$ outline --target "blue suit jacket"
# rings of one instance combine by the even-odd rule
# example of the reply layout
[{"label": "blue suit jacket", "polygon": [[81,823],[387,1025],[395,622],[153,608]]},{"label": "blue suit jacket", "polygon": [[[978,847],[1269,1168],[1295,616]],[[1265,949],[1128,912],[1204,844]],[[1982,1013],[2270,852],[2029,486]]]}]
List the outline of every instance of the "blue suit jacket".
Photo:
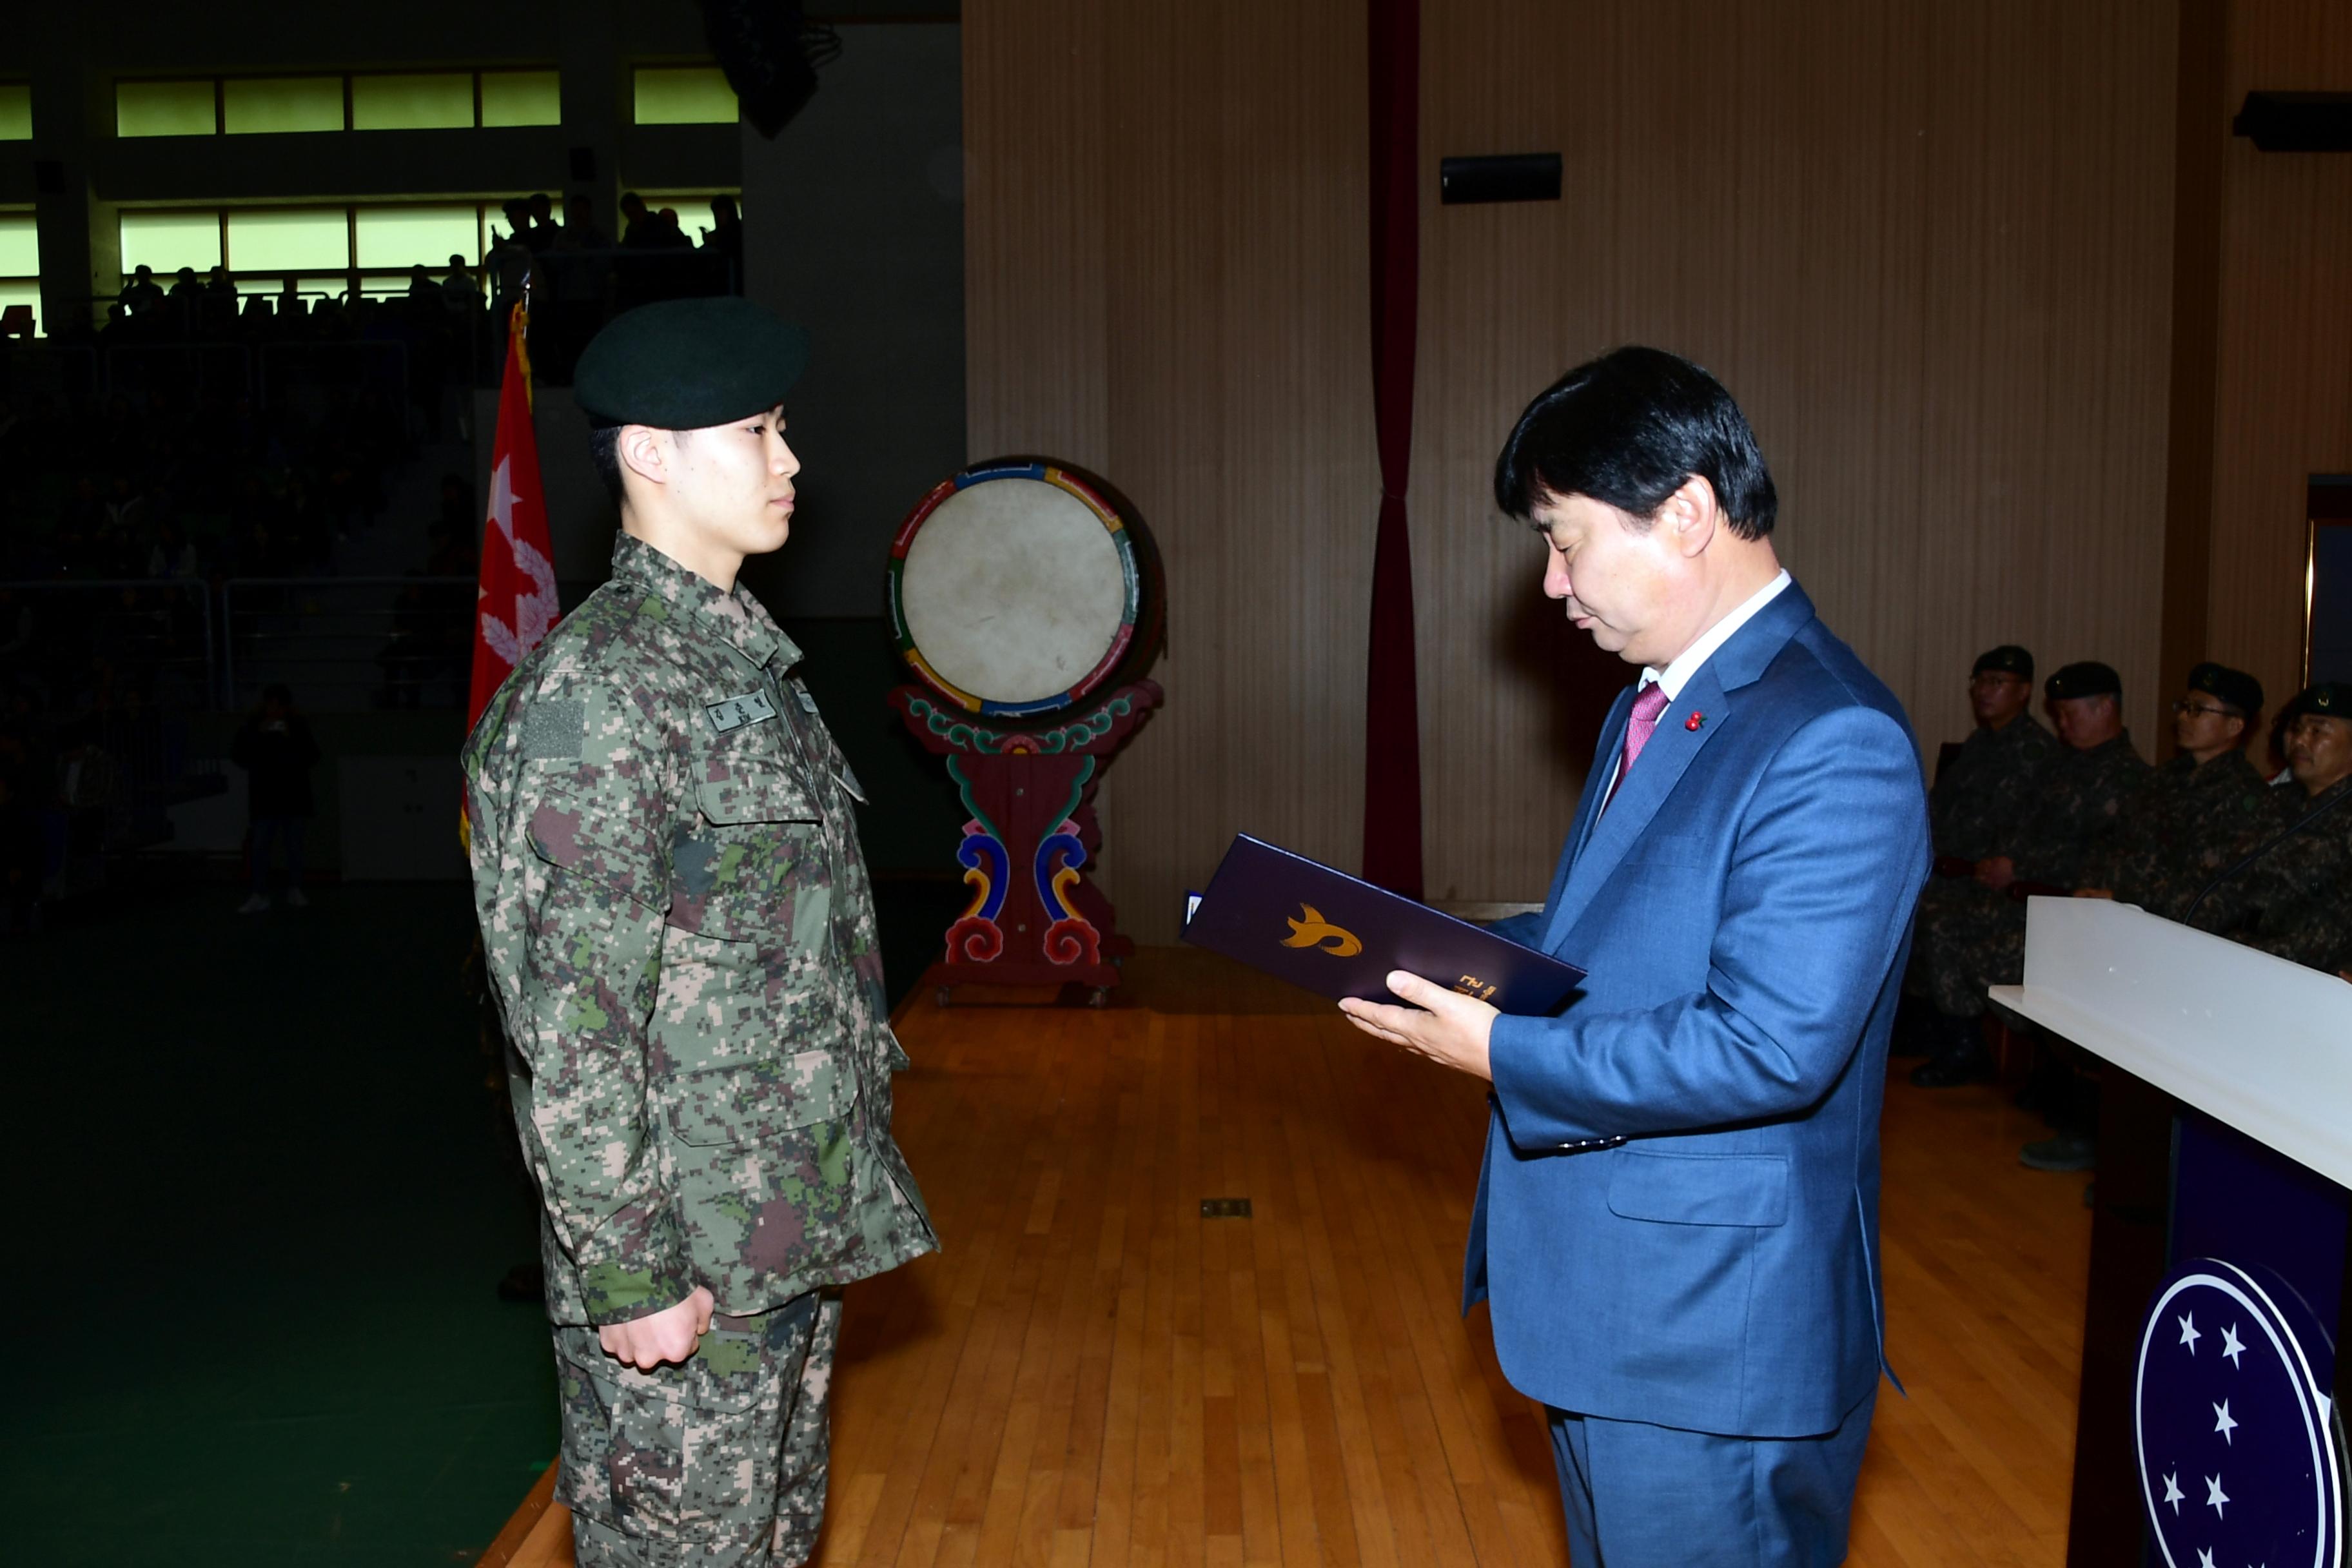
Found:
[{"label": "blue suit jacket", "polygon": [[1465,1307],[1486,1298],[1502,1370],[1524,1394],[1570,1412],[1735,1436],[1794,1436],[1829,1432],[1871,1391],[1884,1361],[1877,1247],[1878,1132],[1888,1042],[1916,900],[1930,862],[1918,753],[1898,703],[1790,584],[1712,655],[1667,710],[1604,815],[1598,808],[1632,706],[1630,689],[1614,705],[1543,913],[1502,923],[1502,933],[1587,966],[1591,976],[1557,1017],[1502,1016],[1492,1028],[1493,1110],[1465,1263]]}]

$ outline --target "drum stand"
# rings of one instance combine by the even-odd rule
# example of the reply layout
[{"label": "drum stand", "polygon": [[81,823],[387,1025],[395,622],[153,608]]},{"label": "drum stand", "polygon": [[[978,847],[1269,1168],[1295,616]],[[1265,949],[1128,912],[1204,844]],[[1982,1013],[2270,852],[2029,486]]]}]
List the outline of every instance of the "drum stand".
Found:
[{"label": "drum stand", "polygon": [[1101,1006],[1120,978],[1118,962],[1133,951],[1133,942],[1117,932],[1113,907],[1080,871],[1099,847],[1100,834],[1091,803],[1099,767],[1162,698],[1157,684],[1142,679],[1080,707],[1061,710],[1043,728],[1017,728],[944,704],[938,695],[918,686],[895,689],[887,699],[923,747],[942,756],[970,815],[956,857],[973,892],[970,906],[946,932],[946,956],[924,976],[944,1005],[953,986],[969,984],[1004,986],[1076,985],[1089,988],[1089,1005]]}]

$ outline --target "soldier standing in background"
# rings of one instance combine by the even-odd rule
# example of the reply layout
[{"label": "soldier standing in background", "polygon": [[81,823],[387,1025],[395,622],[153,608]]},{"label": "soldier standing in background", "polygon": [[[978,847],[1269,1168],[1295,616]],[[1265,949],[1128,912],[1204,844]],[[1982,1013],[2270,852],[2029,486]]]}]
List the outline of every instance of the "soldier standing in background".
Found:
[{"label": "soldier standing in background", "polygon": [[2038,782],[2030,807],[2000,841],[1999,852],[1977,862],[1972,881],[1951,883],[1952,892],[1923,903],[1906,985],[1933,1004],[1938,1041],[1935,1056],[1912,1073],[1912,1082],[1927,1089],[1952,1087],[1990,1077],[1992,1066],[1980,1032],[1988,985],[2013,982],[2021,971],[2025,915],[2021,889],[2071,890],[2148,769],[2121,722],[2119,676],[2104,663],[2086,661],[2065,666],[2047,679],[2045,694],[2065,750]]},{"label": "soldier standing in background", "polygon": [[2287,706],[2284,746],[2294,786],[2274,792],[2285,797],[2274,827],[2283,835],[2251,864],[2228,874],[2208,893],[2192,923],[2305,966],[2340,972],[2352,963],[2352,683],[2332,681],[2307,687]]},{"label": "soldier standing in background", "polygon": [[825,1495],[829,1388],[843,1284],[888,1269],[937,1247],[927,1212],[891,1133],[891,1075],[908,1064],[887,1026],[870,892],[851,816],[860,789],[792,668],[801,655],[736,577],[744,559],[785,542],[799,462],[786,445],[780,400],[805,363],[805,336],[740,298],[657,303],[616,318],[580,357],[574,395],[594,422],[591,452],[622,507],[611,578],[520,663],[466,744],[477,907],[494,993],[526,1073],[512,1085],[518,1125],[543,1203],[543,1253],[562,1402],[561,1497],[573,1510],[576,1559],[584,1566],[801,1564],[814,1549]]}]

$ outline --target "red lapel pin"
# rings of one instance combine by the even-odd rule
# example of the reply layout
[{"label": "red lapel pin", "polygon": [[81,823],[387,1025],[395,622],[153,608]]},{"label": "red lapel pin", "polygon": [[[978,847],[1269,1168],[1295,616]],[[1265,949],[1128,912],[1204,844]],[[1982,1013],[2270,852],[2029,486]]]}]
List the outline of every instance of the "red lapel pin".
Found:
[{"label": "red lapel pin", "polygon": [[1686,720],[1685,728],[1689,731],[1696,732],[1701,730],[1704,721],[1704,714],[1694,710]]}]

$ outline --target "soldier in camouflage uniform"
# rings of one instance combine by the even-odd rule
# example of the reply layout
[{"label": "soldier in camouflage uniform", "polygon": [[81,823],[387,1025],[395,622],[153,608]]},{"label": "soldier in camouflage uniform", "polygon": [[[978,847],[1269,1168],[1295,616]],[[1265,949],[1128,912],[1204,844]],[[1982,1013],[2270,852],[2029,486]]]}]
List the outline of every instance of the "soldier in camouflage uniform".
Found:
[{"label": "soldier in camouflage uniform", "polygon": [[2264,694],[2252,675],[2207,661],[2191,669],[2185,695],[2172,704],[2176,755],[2149,772],[2112,831],[2095,850],[2076,896],[2114,897],[2177,921],[2208,883],[2249,851],[2277,826],[2277,795],[2245,754],[2245,744],[2258,725]]},{"label": "soldier in camouflage uniform", "polygon": [[574,393],[597,423],[593,456],[622,502],[611,577],[504,682],[464,748],[478,913],[498,1005],[526,1072],[512,1084],[518,1128],[543,1201],[543,1251],[562,1401],[562,1485],[583,1566],[800,1564],[814,1548],[826,1489],[827,1401],[844,1283],[893,1268],[937,1245],[921,1198],[891,1135],[891,1074],[908,1065],[887,1024],[870,895],[851,818],[857,784],[792,668],[800,654],[736,577],[744,557],[783,543],[796,469],[776,404],[805,359],[805,339],[747,300],[722,298],[651,305],[615,319],[580,358]]},{"label": "soldier in camouflage uniform", "polygon": [[1940,1039],[1937,1054],[1911,1075],[1920,1087],[1948,1088],[1990,1076],[1991,1065],[1980,1034],[1988,985],[2011,980],[2021,965],[2025,910],[2012,889],[2070,890],[2080,883],[2093,854],[2148,770],[2120,721],[2120,679],[2109,666],[2087,661],[2064,667],[2045,681],[2045,693],[2066,751],[2042,779],[2031,807],[1968,880],[1941,880],[1923,898],[1906,985],[1933,1004]]},{"label": "soldier in camouflage uniform", "polygon": [[1972,878],[1975,862],[1996,854],[2002,834],[2017,821],[2040,779],[2063,750],[2056,738],[2031,716],[2034,668],[2032,653],[2021,647],[2004,644],[1983,654],[1975,662],[1969,689],[1977,726],[1950,760],[1939,768],[1930,795],[1931,829],[1939,874]]},{"label": "soldier in camouflage uniform", "polygon": [[2191,922],[2300,964],[2339,972],[2352,963],[2352,683],[2334,682],[2307,687],[2289,706],[2284,746],[2295,788],[2277,791],[2285,797],[2277,824],[2279,835],[2253,863],[2215,886]]}]

